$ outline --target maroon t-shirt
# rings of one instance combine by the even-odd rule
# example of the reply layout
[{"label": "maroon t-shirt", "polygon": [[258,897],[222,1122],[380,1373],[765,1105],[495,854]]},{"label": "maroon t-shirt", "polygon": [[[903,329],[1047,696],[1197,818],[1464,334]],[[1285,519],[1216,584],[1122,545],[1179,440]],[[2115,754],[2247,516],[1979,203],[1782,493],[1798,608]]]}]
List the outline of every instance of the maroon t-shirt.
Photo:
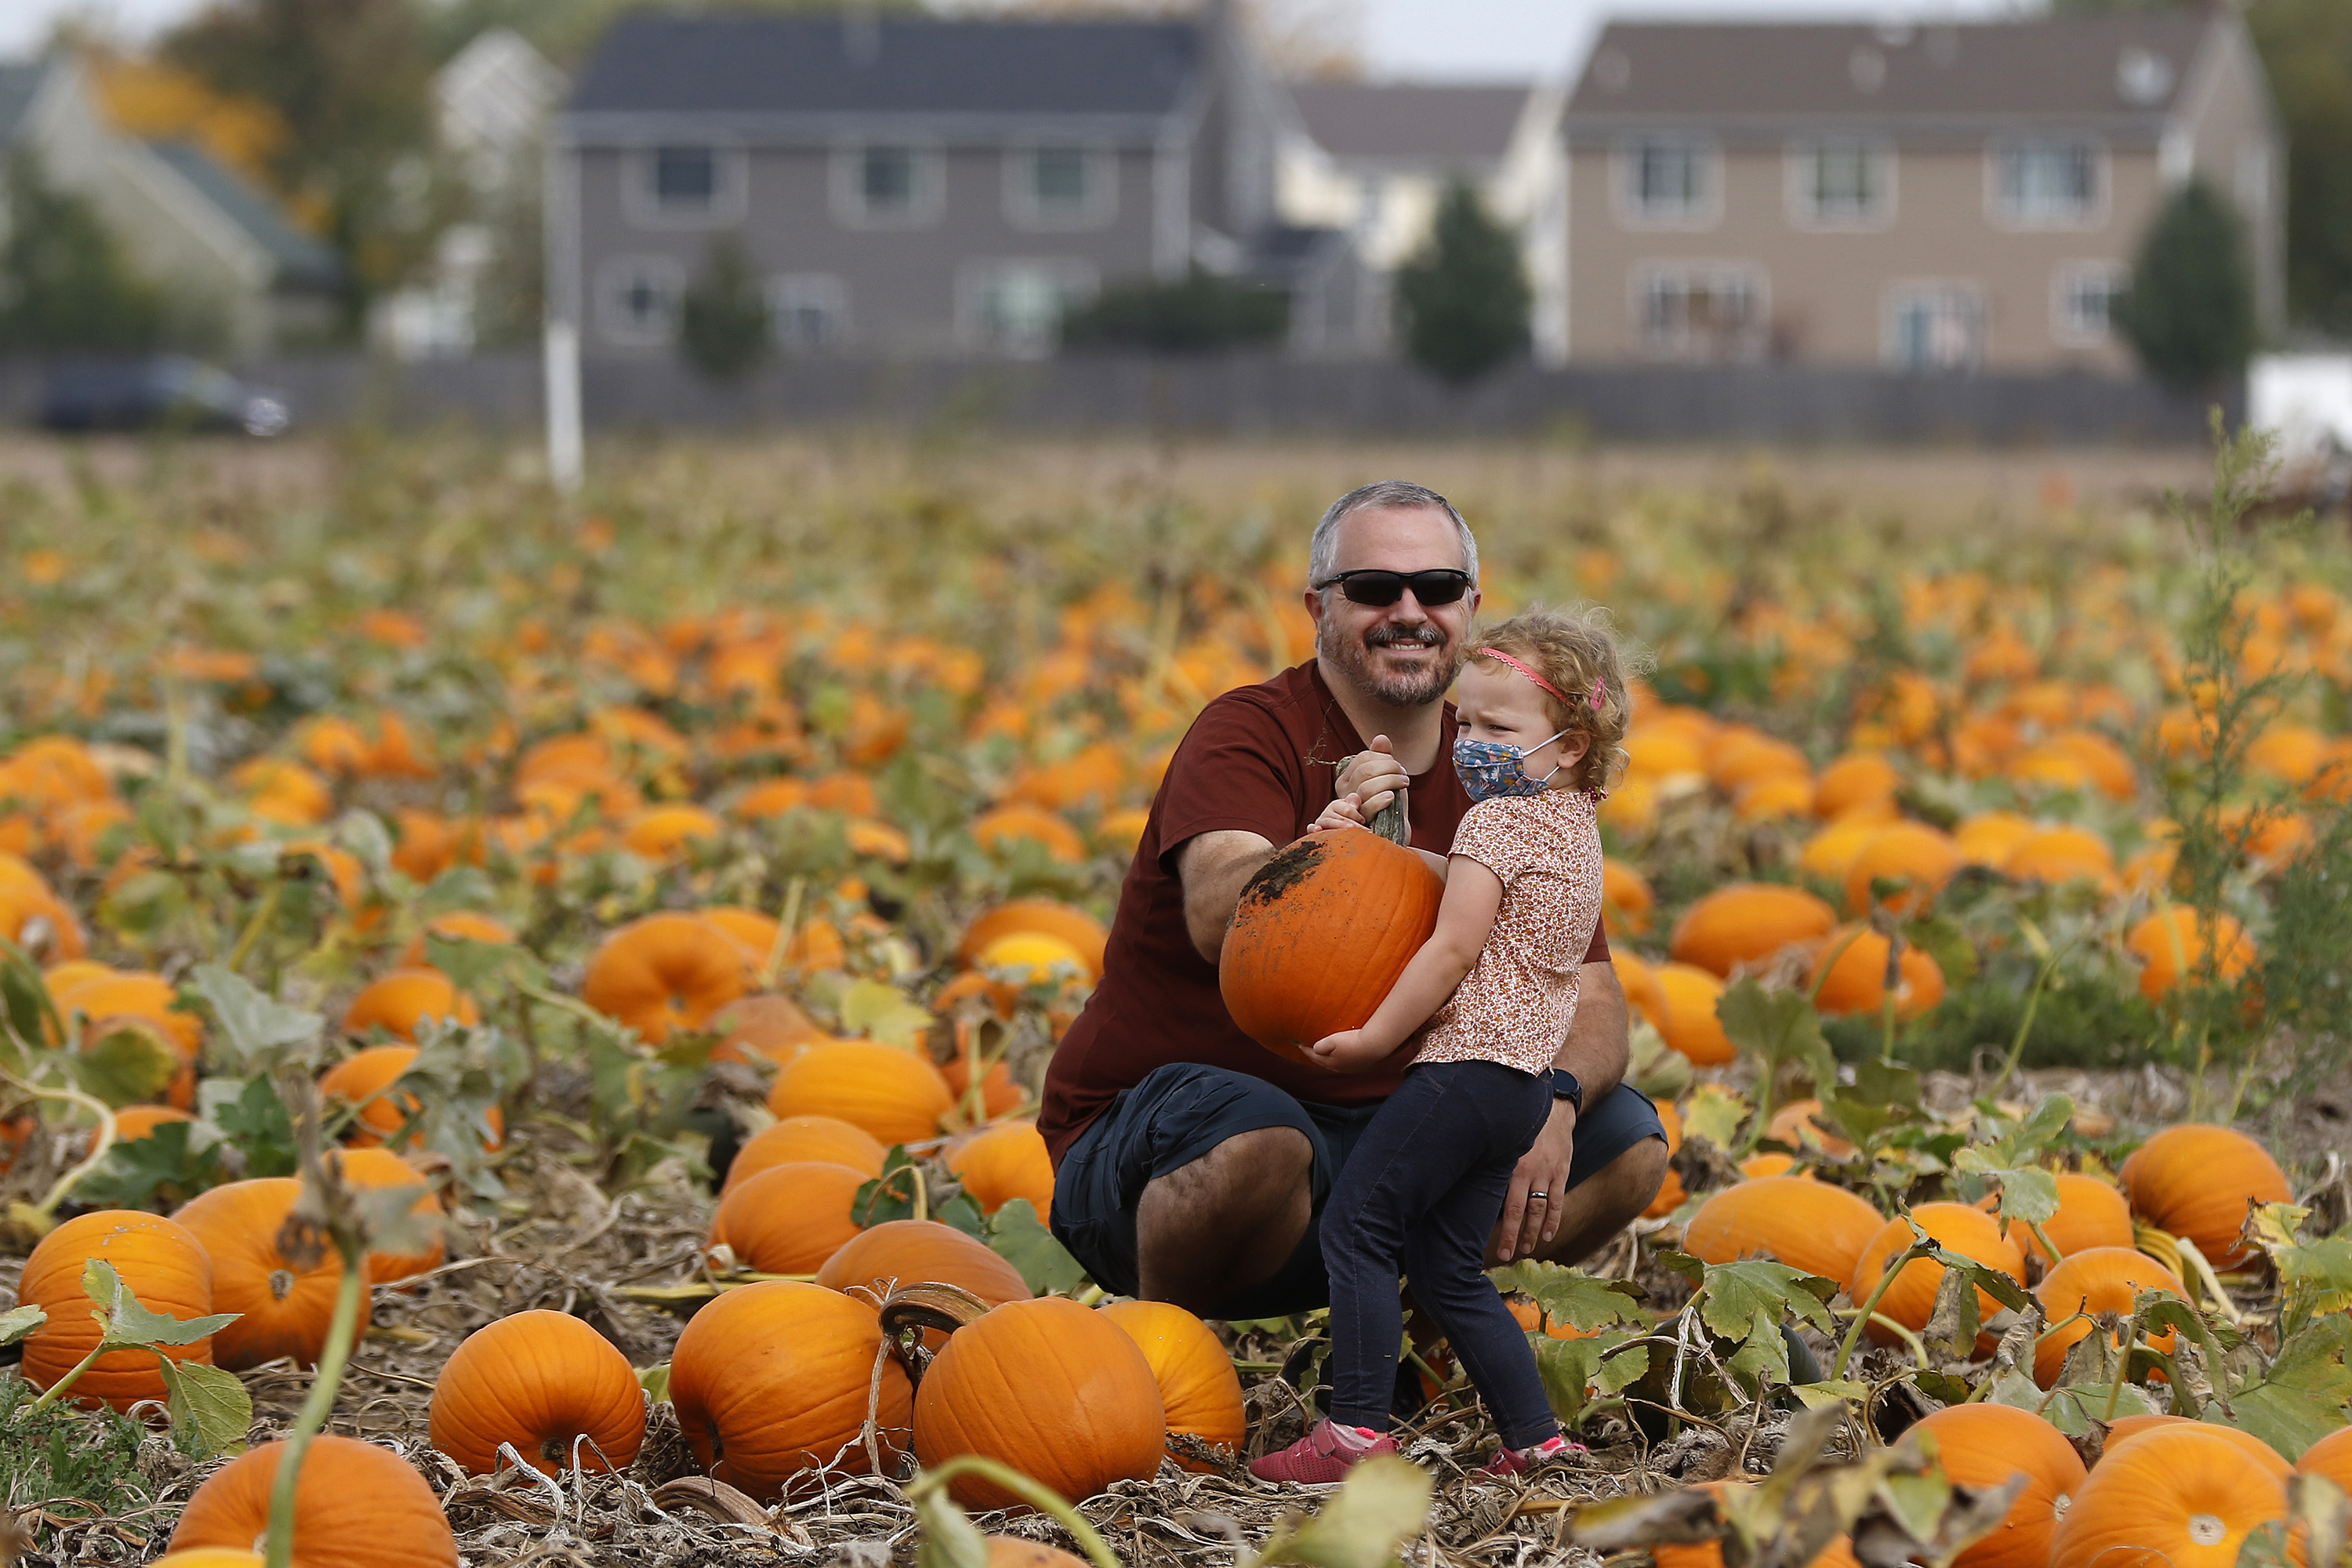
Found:
[{"label": "maroon t-shirt", "polygon": [[[1223,694],[1201,713],[1179,746],[1153,804],[1109,931],[1102,980],[1058,1047],[1048,1070],[1037,1125],[1055,1161],[1112,1099],[1161,1065],[1181,1062],[1214,1066],[1258,1077],[1302,1100],[1346,1104],[1383,1099],[1395,1089],[1404,1067],[1346,1076],[1278,1057],[1243,1034],[1223,1007],[1215,963],[1197,953],[1186,927],[1177,852],[1192,837],[1219,829],[1253,831],[1278,847],[1304,835],[1334,798],[1338,763],[1366,746],[1310,659],[1263,683]],[[1444,708],[1437,765],[1411,780],[1408,798],[1412,846],[1444,856],[1470,802],[1451,763],[1456,720],[1449,702]],[[1586,963],[1608,960],[1607,938],[1597,926]]]}]

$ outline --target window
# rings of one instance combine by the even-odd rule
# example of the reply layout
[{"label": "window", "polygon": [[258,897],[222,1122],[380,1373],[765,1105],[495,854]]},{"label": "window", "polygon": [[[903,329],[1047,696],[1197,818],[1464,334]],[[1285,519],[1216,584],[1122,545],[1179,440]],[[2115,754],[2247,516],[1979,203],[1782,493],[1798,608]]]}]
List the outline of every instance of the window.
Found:
[{"label": "window", "polygon": [[846,226],[866,228],[925,226],[938,219],[943,194],[943,174],[937,150],[906,143],[877,143],[845,146],[835,153],[832,187],[835,215]]},{"label": "window", "polygon": [[1031,229],[1066,229],[1099,226],[1114,215],[1116,199],[1115,166],[1108,151],[1083,145],[1013,146],[1006,153],[1006,216],[1014,226]]},{"label": "window", "polygon": [[1876,226],[1889,216],[1893,193],[1893,156],[1886,148],[1865,142],[1842,139],[1799,144],[1790,153],[1789,171],[1792,214],[1801,226],[1820,227]]},{"label": "window", "polygon": [[859,197],[862,205],[870,216],[903,216],[912,209],[917,196],[915,157],[912,148],[884,146],[865,148],[859,162]]},{"label": "window", "polygon": [[2057,270],[2053,287],[2053,337],[2063,345],[2088,347],[2101,345],[2110,339],[2114,305],[2127,285],[2122,267],[2106,261],[2067,264]]},{"label": "window", "polygon": [[1888,358],[1895,369],[1916,372],[1970,370],[1976,367],[1982,358],[1983,314],[1979,295],[1973,286],[1961,283],[1927,283],[1901,286],[1892,292],[1888,319]]},{"label": "window", "polygon": [[2021,226],[2067,226],[2086,224],[2095,216],[2101,201],[2099,151],[2091,142],[2069,140],[2021,142],[2000,148],[1996,154],[1996,205],[2004,222]]},{"label": "window", "polygon": [[677,144],[636,149],[624,162],[624,211],[638,227],[706,229],[737,224],[743,216],[746,179],[741,148],[702,144]]},{"label": "window", "polygon": [[712,148],[689,146],[656,148],[651,160],[652,185],[656,206],[666,210],[703,212],[714,205],[718,197],[719,183],[716,153]]},{"label": "window", "polygon": [[1701,225],[1713,221],[1717,205],[1711,148],[1688,138],[1646,137],[1624,144],[1620,153],[1622,215],[1634,223],[1678,226]]},{"label": "window", "polygon": [[685,275],[681,263],[668,257],[615,258],[600,268],[596,293],[597,320],[606,339],[616,342],[646,345],[666,342],[674,336]]},{"label": "window", "polygon": [[961,282],[958,317],[964,339],[971,346],[1034,358],[1050,353],[1055,344],[1064,314],[1092,299],[1097,285],[1093,266],[1079,260],[976,262],[965,268]]},{"label": "window", "polygon": [[1688,360],[1741,360],[1760,357],[1767,342],[1763,274],[1755,268],[1733,264],[1694,264],[1654,267],[1639,275],[1636,290],[1636,308],[1644,350],[1653,356]]},{"label": "window", "polygon": [[771,279],[766,291],[772,338],[788,353],[812,353],[839,348],[846,337],[846,293],[839,277],[814,274],[786,274]]}]

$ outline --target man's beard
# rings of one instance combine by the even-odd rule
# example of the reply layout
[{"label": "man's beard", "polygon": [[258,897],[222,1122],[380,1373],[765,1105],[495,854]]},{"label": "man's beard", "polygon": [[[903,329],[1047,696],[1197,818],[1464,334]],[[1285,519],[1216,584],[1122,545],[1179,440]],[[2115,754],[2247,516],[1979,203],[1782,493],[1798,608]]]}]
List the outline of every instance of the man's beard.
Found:
[{"label": "man's beard", "polygon": [[[1418,707],[1441,700],[1459,673],[1464,659],[1450,638],[1430,622],[1413,626],[1381,625],[1360,637],[1349,637],[1326,626],[1318,637],[1318,655],[1331,660],[1361,692],[1378,701],[1398,709]],[[1436,637],[1437,661],[1423,673],[1388,674],[1374,665],[1371,649],[1403,641],[1420,641],[1425,637]]]}]

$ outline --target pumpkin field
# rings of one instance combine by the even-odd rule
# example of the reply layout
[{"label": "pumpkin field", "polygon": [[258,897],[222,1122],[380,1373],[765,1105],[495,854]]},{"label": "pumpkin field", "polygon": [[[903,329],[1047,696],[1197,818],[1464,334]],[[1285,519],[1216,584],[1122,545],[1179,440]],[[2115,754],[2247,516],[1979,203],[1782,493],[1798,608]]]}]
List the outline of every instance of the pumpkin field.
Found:
[{"label": "pumpkin field", "polygon": [[[352,437],[261,464],[205,445],[42,449],[0,499],[0,1564],[909,1564],[938,1568],[1511,1568],[1570,1560],[1659,1568],[2199,1568],[2340,1560],[2352,1521],[2352,545],[2274,497],[2259,441],[1959,500],[1934,485],[1796,490],[1763,458],[1643,477],[1541,448],[1046,448],[950,432],[765,444],[614,439],[575,498],[488,437]],[[1101,973],[1109,914],[1171,753],[1210,700],[1314,656],[1301,591],[1314,519],[1342,489],[1395,476],[1447,490],[1480,536],[1485,619],[1535,603],[1606,605],[1641,667],[1623,769],[1602,806],[1609,945],[1633,1016],[1630,1078],[1664,1113],[1673,1168],[1647,1215],[1577,1267],[1525,1259],[1493,1271],[1579,1454],[1521,1476],[1481,1475],[1493,1429],[1442,1339],[1412,1339],[1423,1408],[1337,1489],[1260,1483],[1244,1467],[1312,1423],[1330,1348],[1323,1313],[1228,1323],[1105,1293],[1049,1233],[1054,1173],[1033,1121],[1045,1063]]]}]

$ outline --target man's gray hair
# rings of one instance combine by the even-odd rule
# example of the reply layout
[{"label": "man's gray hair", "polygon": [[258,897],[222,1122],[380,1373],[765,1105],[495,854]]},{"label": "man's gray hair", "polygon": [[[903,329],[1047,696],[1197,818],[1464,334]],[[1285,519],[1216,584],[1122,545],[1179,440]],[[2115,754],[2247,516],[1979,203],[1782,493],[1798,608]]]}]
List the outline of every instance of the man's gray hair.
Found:
[{"label": "man's gray hair", "polygon": [[1464,567],[1475,587],[1478,579],[1478,553],[1475,538],[1459,511],[1444,496],[1425,487],[1403,480],[1384,480],[1360,487],[1335,500],[1319,520],[1310,542],[1309,586],[1316,586],[1328,580],[1336,569],[1336,537],[1339,524],[1351,514],[1364,510],[1433,509],[1442,510],[1453,522],[1461,545]]}]

